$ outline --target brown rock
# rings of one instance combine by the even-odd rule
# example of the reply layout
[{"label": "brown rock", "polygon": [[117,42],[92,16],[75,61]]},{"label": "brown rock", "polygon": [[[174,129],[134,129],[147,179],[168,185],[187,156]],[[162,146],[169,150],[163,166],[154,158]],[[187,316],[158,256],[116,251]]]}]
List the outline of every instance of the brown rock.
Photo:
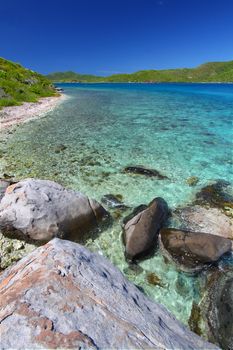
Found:
[{"label": "brown rock", "polygon": [[232,244],[230,240],[225,238],[205,233],[176,230],[176,229],[165,228],[165,229],[160,230],[161,241],[162,245],[162,249],[165,249],[175,261],[179,263],[182,269],[182,265],[184,267],[194,271],[203,268],[205,264],[212,263],[216,261],[224,254],[230,251]]},{"label": "brown rock", "polygon": [[123,240],[125,245],[125,249],[126,257],[131,260],[139,257],[146,254],[150,251],[156,246],[159,230],[162,226],[167,218],[168,214],[168,210],[167,203],[161,198],[155,198],[149,205],[146,209],[143,205],[141,208],[144,209],[124,224],[123,231]]}]

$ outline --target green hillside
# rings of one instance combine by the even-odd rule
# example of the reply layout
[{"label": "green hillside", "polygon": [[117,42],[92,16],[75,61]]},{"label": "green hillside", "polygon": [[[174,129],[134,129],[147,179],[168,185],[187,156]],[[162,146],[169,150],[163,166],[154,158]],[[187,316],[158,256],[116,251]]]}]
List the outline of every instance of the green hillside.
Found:
[{"label": "green hillside", "polygon": [[51,74],[47,76],[50,80],[58,82],[128,82],[233,82],[233,61],[229,61],[227,62],[211,62],[203,64],[195,68],[172,69],[164,70],[144,70],[140,71],[130,74],[117,74],[106,77],[98,77],[91,75],[84,75],[73,72],[60,72]]},{"label": "green hillside", "polygon": [[21,65],[2,58],[0,58],[0,108],[4,106],[18,105],[24,102],[35,102],[41,97],[54,96],[56,92],[50,81],[45,77],[37,73],[23,67]]},{"label": "green hillside", "polygon": [[48,79],[54,82],[58,81],[61,82],[97,82],[102,81],[105,79],[103,77],[93,76],[95,75],[81,74],[70,71],[66,71],[68,72],[58,72],[52,73],[48,75],[47,76]]}]

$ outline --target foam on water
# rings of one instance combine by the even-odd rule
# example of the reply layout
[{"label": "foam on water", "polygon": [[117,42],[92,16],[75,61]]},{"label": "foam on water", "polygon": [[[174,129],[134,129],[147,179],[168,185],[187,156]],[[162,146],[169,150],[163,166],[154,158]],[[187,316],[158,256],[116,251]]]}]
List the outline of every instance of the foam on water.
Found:
[{"label": "foam on water", "polygon": [[[199,189],[203,186],[217,179],[223,179],[233,183],[232,125],[233,115],[233,85],[228,84],[60,84],[71,98],[41,119],[35,120],[19,127],[6,143],[1,144],[5,162],[2,166],[1,172],[13,174],[18,178],[32,177],[49,178],[100,200],[103,195],[108,193],[121,194],[125,203],[133,207],[143,203],[147,203],[157,196],[163,197],[171,208],[190,203]],[[86,245],[106,256],[123,271],[135,283],[143,288],[147,294],[167,306],[180,320],[187,323],[193,300],[199,300],[202,283],[202,277],[189,276],[179,272],[173,264],[167,264],[159,252],[152,258],[140,263],[142,271],[138,273],[129,269],[124,259],[121,237],[120,218],[111,228],[100,233],[97,238],[89,240]],[[122,169],[129,165],[141,165],[155,169],[169,178],[161,180],[123,173]],[[153,272],[161,278],[161,285],[150,285],[147,276],[149,272]],[[196,176],[200,179],[196,187],[191,187],[185,182],[189,176]],[[59,144],[66,145],[66,149],[59,152]]]}]

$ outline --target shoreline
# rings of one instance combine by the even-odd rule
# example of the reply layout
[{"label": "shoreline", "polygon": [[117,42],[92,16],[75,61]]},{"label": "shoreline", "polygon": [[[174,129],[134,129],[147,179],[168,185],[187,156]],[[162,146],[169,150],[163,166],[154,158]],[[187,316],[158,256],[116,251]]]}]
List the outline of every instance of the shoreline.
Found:
[{"label": "shoreline", "polygon": [[40,99],[36,102],[25,102],[19,106],[14,106],[4,107],[0,112],[0,132],[4,131],[14,126],[16,126],[37,118],[42,116],[44,114],[48,113],[69,97],[64,94],[59,95],[61,96],[44,97]]}]

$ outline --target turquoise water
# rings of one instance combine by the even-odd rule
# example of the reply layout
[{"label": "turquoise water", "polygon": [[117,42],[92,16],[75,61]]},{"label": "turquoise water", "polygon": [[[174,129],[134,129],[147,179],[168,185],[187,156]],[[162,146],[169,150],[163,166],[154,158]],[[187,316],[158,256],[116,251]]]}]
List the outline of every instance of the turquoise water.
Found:
[{"label": "turquoise water", "polygon": [[[161,196],[166,200],[171,208],[191,202],[199,189],[217,179],[223,179],[233,183],[232,123],[233,119],[233,84],[59,84],[70,98],[43,118],[21,125],[1,146],[5,160],[0,171],[20,178],[31,177],[49,178],[71,188],[79,190],[98,200],[106,193],[121,194],[125,204],[133,207],[151,201],[154,197]],[[203,281],[202,277],[191,277],[177,271],[175,266],[166,263],[159,252],[152,258],[140,263],[142,270],[138,272],[129,269],[124,259],[121,238],[120,216],[110,228],[100,233],[99,237],[87,240],[86,245],[111,259],[132,281],[143,288],[148,295],[167,306],[181,321],[187,323],[193,300],[199,300]],[[122,169],[129,165],[141,165],[155,169],[169,178],[161,180],[123,173]],[[161,279],[161,286],[155,286],[148,283],[147,276],[148,272],[155,272]],[[191,176],[196,176],[200,179],[196,187],[191,187],[185,182]],[[67,148],[61,152],[57,150],[61,143]]]}]

